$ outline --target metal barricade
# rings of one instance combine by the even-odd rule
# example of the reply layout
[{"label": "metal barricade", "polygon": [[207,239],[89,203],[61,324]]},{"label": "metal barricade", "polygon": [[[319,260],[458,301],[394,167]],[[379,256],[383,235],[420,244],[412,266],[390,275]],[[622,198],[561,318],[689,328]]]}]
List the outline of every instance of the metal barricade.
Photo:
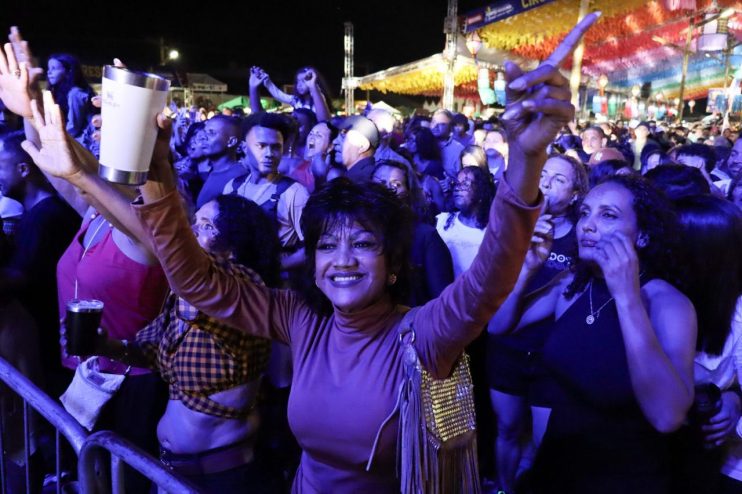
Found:
[{"label": "metal barricade", "polygon": [[[50,423],[56,429],[56,475],[59,480],[61,472],[60,453],[60,435],[65,437],[78,458],[78,472],[80,492],[84,494],[120,494],[124,493],[123,476],[123,463],[127,464],[152,481],[160,488],[160,492],[185,493],[199,493],[198,489],[189,482],[169,470],[155,458],[111,431],[101,431],[90,435],[63,407],[22,374],[6,360],[0,357],[0,379],[23,400],[24,440],[26,471],[26,492],[31,493],[31,481],[29,471],[30,452],[29,406]],[[3,433],[5,429],[4,412],[0,407],[0,494],[6,494],[6,478]],[[111,455],[111,475],[106,471],[99,470],[104,463],[104,451]],[[57,494],[62,492],[61,482],[57,481]],[[108,478],[112,479],[109,486]]]},{"label": "metal barricade", "polygon": [[79,458],[78,471],[81,493],[95,493],[98,483],[96,468],[96,462],[100,452],[104,450],[111,454],[111,465],[113,494],[123,493],[123,468],[122,461],[133,468],[156,484],[161,492],[166,492],[180,494],[196,494],[200,492],[196,486],[172,474],[164,465],[141,449],[111,431],[100,431],[89,436],[83,445]]},{"label": "metal barricade", "polygon": [[[29,468],[30,457],[29,406],[46,419],[56,430],[55,440],[56,452],[56,470],[57,479],[60,479],[61,472],[60,455],[60,434],[65,437],[74,451],[78,455],[88,434],[86,430],[56,401],[50,397],[8,362],[0,357],[0,379],[11,389],[23,399],[24,443],[26,471],[26,488],[29,493],[31,489],[31,482]],[[3,431],[5,430],[4,413],[0,409],[0,493],[6,493],[6,478],[3,436]],[[60,482],[57,482],[57,494],[61,493]]]}]

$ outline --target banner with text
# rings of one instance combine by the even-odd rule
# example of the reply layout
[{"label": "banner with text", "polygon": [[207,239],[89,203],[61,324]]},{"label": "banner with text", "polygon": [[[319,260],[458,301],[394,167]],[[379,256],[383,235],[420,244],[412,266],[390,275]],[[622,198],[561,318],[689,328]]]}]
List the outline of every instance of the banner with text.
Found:
[{"label": "banner with text", "polygon": [[553,0],[501,0],[486,6],[476,9],[465,14],[465,32],[468,33],[476,30],[484,26],[513,16],[555,1]]}]

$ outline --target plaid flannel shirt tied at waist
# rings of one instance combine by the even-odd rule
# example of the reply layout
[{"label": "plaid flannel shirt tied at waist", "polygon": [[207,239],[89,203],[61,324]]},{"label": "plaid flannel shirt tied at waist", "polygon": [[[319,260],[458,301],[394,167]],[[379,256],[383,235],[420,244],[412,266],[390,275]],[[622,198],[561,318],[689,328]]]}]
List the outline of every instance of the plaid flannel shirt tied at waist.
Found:
[{"label": "plaid flannel shirt tied at waist", "polygon": [[[202,313],[183,299],[172,293],[167,298],[164,309],[159,316],[137,334],[136,341],[153,367],[157,368],[164,380],[169,384],[169,398],[179,400],[191,410],[223,418],[245,418],[252,407],[239,409],[223,405],[209,398],[211,394],[233,388],[259,378],[266,369],[270,352],[270,340],[249,335],[238,329],[226,325]],[[256,273],[244,267],[229,263],[225,268],[244,276],[254,283],[262,285],[262,281]]]}]

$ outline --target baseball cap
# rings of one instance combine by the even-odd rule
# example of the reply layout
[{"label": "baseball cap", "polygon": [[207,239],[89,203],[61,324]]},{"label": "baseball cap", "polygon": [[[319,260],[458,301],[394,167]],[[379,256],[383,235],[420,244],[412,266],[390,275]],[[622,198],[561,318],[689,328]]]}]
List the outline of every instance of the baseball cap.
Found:
[{"label": "baseball cap", "polygon": [[626,161],[625,156],[618,149],[610,147],[605,147],[607,148],[602,148],[592,154],[588,162],[589,166],[595,165],[601,162],[611,160],[617,160]]},{"label": "baseball cap", "polygon": [[340,126],[339,129],[348,131],[352,130],[357,132],[364,136],[369,141],[372,148],[376,149],[379,144],[379,131],[373,122],[367,118],[359,115],[349,116]]}]

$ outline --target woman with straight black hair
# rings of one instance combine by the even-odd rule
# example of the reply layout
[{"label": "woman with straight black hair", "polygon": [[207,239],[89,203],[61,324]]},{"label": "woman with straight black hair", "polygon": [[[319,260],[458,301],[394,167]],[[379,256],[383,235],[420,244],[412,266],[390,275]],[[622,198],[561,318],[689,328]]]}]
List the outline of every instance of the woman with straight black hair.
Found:
[{"label": "woman with straight black hair", "polygon": [[698,332],[694,370],[697,404],[713,393],[712,411],[702,416],[698,413],[689,415],[690,424],[678,438],[684,442],[675,448],[680,456],[676,492],[742,493],[742,428],[738,427],[742,405],[739,390],[742,374],[742,255],[742,211],[728,201],[706,194],[687,197],[677,201],[676,206],[681,226],[685,273],[684,290],[695,306],[698,322]]}]

